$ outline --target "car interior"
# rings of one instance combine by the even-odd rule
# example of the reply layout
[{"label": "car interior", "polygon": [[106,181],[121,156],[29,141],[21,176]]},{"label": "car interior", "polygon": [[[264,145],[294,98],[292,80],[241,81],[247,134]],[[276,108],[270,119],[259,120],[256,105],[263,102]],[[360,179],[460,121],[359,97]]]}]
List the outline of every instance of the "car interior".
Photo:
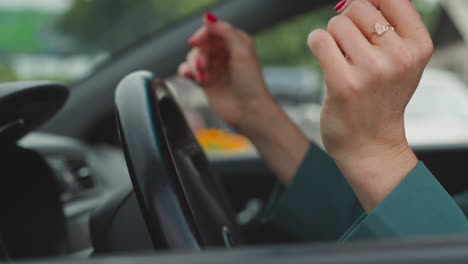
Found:
[{"label": "car interior", "polygon": [[[262,263],[293,261],[299,263],[309,261],[336,263],[372,263],[376,260],[406,263],[467,260],[468,237],[450,237],[392,242],[361,242],[337,248],[332,242],[307,244],[260,222],[261,213],[277,180],[259,156],[208,157],[203,153],[187,123],[180,105],[168,87],[167,80],[176,73],[178,65],[189,50],[187,39],[201,24],[200,18],[205,10],[200,11],[183,19],[115,54],[86,77],[69,87],[53,82],[8,82],[0,84],[0,109],[3,114],[0,118],[0,141],[3,145],[0,155],[5,176],[0,179],[0,203],[2,210],[0,221],[0,262],[49,258],[58,262],[113,261],[141,263],[236,263],[240,261]],[[216,15],[255,35],[300,15],[334,4],[329,0],[234,0],[218,2],[208,9]],[[413,149],[451,195],[468,190],[468,178],[460,177],[468,168],[468,142],[454,145],[417,146]],[[442,29],[453,28],[443,13],[434,34],[435,45],[445,46],[448,39],[460,40],[460,33]]]}]

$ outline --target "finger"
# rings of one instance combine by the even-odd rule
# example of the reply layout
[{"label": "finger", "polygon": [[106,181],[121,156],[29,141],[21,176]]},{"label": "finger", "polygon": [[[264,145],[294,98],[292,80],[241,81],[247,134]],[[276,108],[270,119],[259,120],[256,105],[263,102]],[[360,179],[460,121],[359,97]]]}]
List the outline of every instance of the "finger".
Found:
[{"label": "finger", "polygon": [[331,34],[323,30],[319,29],[310,33],[308,39],[308,45],[311,51],[317,58],[321,66],[324,73],[325,77],[330,84],[334,82],[339,81],[340,77],[344,75],[344,73],[348,71],[350,66],[348,62],[344,57],[342,52],[337,44]]},{"label": "finger", "polygon": [[[409,39],[419,39],[422,37],[427,37],[428,33],[425,27],[419,14],[414,6],[411,1],[405,0],[369,0],[377,9],[381,11],[383,15],[388,21],[392,25],[396,28],[398,33],[402,38]],[[343,13],[351,4],[358,0],[347,0],[347,1],[343,8],[338,11]]]},{"label": "finger", "polygon": [[203,72],[207,70],[208,63],[209,61],[207,57],[207,52],[202,49],[198,49],[198,52],[190,59],[191,65],[192,63],[198,72]]},{"label": "finger", "polygon": [[196,53],[190,53],[188,58],[187,61],[187,65],[189,69],[192,73],[195,78],[199,73],[199,71],[196,66],[194,60],[195,62]]},{"label": "finger", "polygon": [[189,39],[188,42],[191,47],[195,47],[201,45],[205,43],[209,40],[209,33],[206,27],[202,27],[196,31]]},{"label": "finger", "polygon": [[[391,25],[389,21],[380,13],[376,7],[367,0],[354,0],[349,6],[342,14],[343,15],[349,17],[359,29],[362,33],[372,44],[380,46],[390,46],[394,43],[400,39],[393,29],[391,29]],[[384,29],[385,28],[386,32],[380,31]]]},{"label": "finger", "polygon": [[189,64],[195,68],[197,72],[203,71],[206,70],[208,63],[207,54],[208,56],[207,52],[200,48],[196,48],[194,49],[188,53],[186,60]]},{"label": "finger", "polygon": [[338,15],[330,20],[328,27],[328,31],[333,37],[336,42],[345,55],[350,59],[353,64],[366,65],[368,61],[367,57],[370,52],[375,49],[363,35],[358,28],[348,16]]},{"label": "finger", "polygon": [[406,39],[413,39],[415,40],[420,39],[423,37],[429,37],[429,34],[419,14],[416,9],[411,2],[406,0],[402,0],[382,1],[371,0],[371,2],[379,2],[379,8],[382,13],[397,30],[398,34],[402,37]]},{"label": "finger", "polygon": [[178,70],[178,74],[183,77],[188,79],[192,79],[194,78],[194,74],[193,74],[192,70],[187,62],[183,62],[185,63],[180,64]]},{"label": "finger", "polygon": [[199,67],[198,68],[197,62],[200,58],[204,57],[203,53],[198,49],[193,49],[187,56],[187,63],[196,80],[201,83],[201,82],[205,81],[206,77],[206,73]]}]

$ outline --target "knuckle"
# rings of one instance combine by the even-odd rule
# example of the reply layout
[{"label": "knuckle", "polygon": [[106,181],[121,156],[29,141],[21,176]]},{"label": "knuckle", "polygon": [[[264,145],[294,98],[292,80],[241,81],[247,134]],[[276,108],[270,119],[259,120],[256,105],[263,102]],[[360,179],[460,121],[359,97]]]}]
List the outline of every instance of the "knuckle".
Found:
[{"label": "knuckle", "polygon": [[371,58],[369,66],[368,70],[370,74],[366,75],[368,76],[367,81],[369,83],[373,83],[386,79],[388,72],[387,73],[387,68],[388,66],[379,58],[375,57]]},{"label": "knuckle", "polygon": [[254,37],[253,39],[250,35],[246,34],[245,33],[245,38],[247,43],[249,44],[247,45],[254,46],[255,46],[255,42]]},{"label": "knuckle", "polygon": [[236,45],[232,48],[231,52],[232,56],[236,58],[239,61],[247,61],[252,60],[252,58],[256,57],[255,52],[255,46],[254,41],[249,38],[250,39],[243,39],[246,40],[239,43],[241,45]]},{"label": "knuckle", "polygon": [[431,58],[434,50],[434,45],[431,39],[430,38],[422,44],[420,45],[419,49],[421,53],[421,62],[426,65]]},{"label": "knuckle", "polygon": [[328,23],[327,30],[330,32],[336,32],[337,30],[338,29],[342,27],[344,23],[348,23],[349,22],[349,18],[347,16],[339,15],[330,19]]},{"label": "knuckle", "polygon": [[372,75],[373,76],[378,76],[378,77],[385,72],[385,63],[383,59],[377,55],[373,55],[375,56],[370,57],[370,62],[368,70]]},{"label": "knuckle", "polygon": [[228,32],[231,32],[236,30],[236,29],[232,24],[225,22],[222,25],[222,29]]},{"label": "knuckle", "polygon": [[252,53],[250,49],[245,47],[236,47],[232,52],[233,56],[239,61],[248,61],[252,59],[254,55]]},{"label": "knuckle", "polygon": [[365,10],[365,8],[368,8],[370,3],[369,4],[368,0],[356,0],[352,1],[346,11],[346,14],[353,13],[357,11]]},{"label": "knuckle", "polygon": [[333,35],[342,34],[343,30],[350,27],[354,22],[348,16],[344,15],[340,15],[333,17],[329,22],[327,28],[328,32],[329,32]]},{"label": "knuckle", "polygon": [[407,74],[407,72],[415,67],[415,61],[413,53],[407,48],[406,47],[403,47],[399,48],[397,53],[392,56],[395,74],[399,76],[405,74]]},{"label": "knuckle", "polygon": [[251,46],[255,45],[255,41],[254,40],[250,35],[245,32],[241,30],[239,30],[239,35],[243,42],[244,42],[248,45]]}]

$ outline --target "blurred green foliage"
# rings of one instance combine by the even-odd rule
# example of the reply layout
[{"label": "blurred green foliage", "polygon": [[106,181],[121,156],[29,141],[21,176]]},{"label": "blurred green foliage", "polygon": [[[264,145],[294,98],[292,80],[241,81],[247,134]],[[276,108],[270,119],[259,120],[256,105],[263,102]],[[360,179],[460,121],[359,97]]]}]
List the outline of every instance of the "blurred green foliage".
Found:
[{"label": "blurred green foliage", "polygon": [[[67,54],[71,55],[82,54],[95,54],[101,52],[112,53],[117,52],[179,20],[201,9],[220,1],[220,0],[89,0],[75,0],[70,9],[62,13],[47,13],[35,10],[0,10],[0,53],[2,57],[0,65],[0,81],[11,80],[16,80],[18,76],[9,64],[16,54]],[[318,63],[311,54],[306,44],[306,38],[310,31],[316,28],[325,28],[329,19],[336,14],[331,6],[326,6],[321,9],[301,15],[286,22],[281,23],[261,33],[256,36],[258,54],[263,65],[304,66],[319,69]],[[436,13],[439,9],[427,4],[427,0],[412,0],[422,15],[423,19],[430,29],[437,22]],[[48,78],[61,79],[61,76],[44,76]]]},{"label": "blurred green foliage", "polygon": [[0,54],[13,53],[33,53],[42,51],[45,47],[45,45],[41,39],[40,32],[41,27],[48,19],[49,14],[30,10],[0,10],[0,31],[1,35],[0,40]]},{"label": "blurred green foliage", "polygon": [[284,22],[256,36],[257,50],[258,55],[262,63],[266,65],[289,65],[294,66],[317,65],[316,61],[311,59],[311,55],[306,43],[307,36],[313,29],[320,28],[325,28],[330,18],[336,14],[332,8],[326,7],[319,10],[307,13],[286,22]]},{"label": "blurred green foliage", "polygon": [[15,80],[17,79],[17,76],[14,71],[8,64],[4,63],[0,63],[0,81]]},{"label": "blurred green foliage", "polygon": [[[317,70],[320,70],[318,62],[312,55],[306,43],[307,37],[311,31],[318,28],[322,28],[326,29],[329,20],[336,14],[331,4],[322,8],[299,16],[286,22],[281,23],[276,26],[265,31],[256,36],[257,50],[258,55],[263,65],[299,66],[300,67],[311,67]],[[438,14],[440,8],[433,4],[428,4],[428,0],[413,0],[414,4],[420,13],[423,20],[431,32],[438,20]]]},{"label": "blurred green foliage", "polygon": [[[199,10],[215,3],[220,0],[99,0],[92,1],[88,0],[75,0],[70,9],[62,13],[39,11],[35,9],[0,9],[0,81],[12,81],[20,79],[11,65],[17,55],[33,56],[38,55],[65,56],[70,55],[93,55],[101,52],[114,53],[127,47],[146,36],[154,33],[186,16],[190,15]],[[56,80],[67,82],[76,81],[75,79],[71,80],[67,77],[57,74],[52,76],[32,76],[28,78]]]},{"label": "blurred green foliage", "polygon": [[137,40],[163,28],[171,23],[175,22],[199,9],[217,2],[217,0],[137,0],[102,0],[96,1],[80,0],[76,0],[69,11],[65,13],[56,25],[58,31],[72,39],[75,45],[69,47],[68,52],[73,53],[82,52],[86,53],[100,51],[115,52],[134,43]]}]

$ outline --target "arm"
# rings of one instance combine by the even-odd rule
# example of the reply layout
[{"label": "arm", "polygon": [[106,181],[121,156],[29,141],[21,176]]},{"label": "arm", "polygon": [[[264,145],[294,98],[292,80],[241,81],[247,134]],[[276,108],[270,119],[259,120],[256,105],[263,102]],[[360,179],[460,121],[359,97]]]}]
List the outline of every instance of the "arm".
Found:
[{"label": "arm", "polygon": [[206,14],[203,27],[190,38],[189,42],[193,49],[188,55],[186,60],[179,68],[179,74],[189,78],[196,79],[202,86],[211,104],[218,114],[230,125],[248,137],[256,147],[260,154],[281,182],[288,184],[307,152],[309,141],[300,130],[287,116],[275,102],[266,87],[260,66],[256,57],[255,44],[251,37],[244,32],[223,21],[219,20],[211,14]]},{"label": "arm", "polygon": [[[422,219],[413,213],[406,216],[415,220],[398,229],[394,222],[405,217],[393,217],[385,212],[408,213],[406,205],[388,201],[403,201],[398,197],[408,197],[414,184],[404,184],[408,182],[416,182],[414,172],[419,170],[417,158],[409,147],[405,137],[404,122],[404,110],[418,84],[421,74],[432,53],[432,43],[426,30],[413,6],[407,1],[400,0],[386,1],[348,0],[345,5],[338,10],[341,14],[331,19],[327,31],[321,30],[312,31],[307,42],[311,50],[317,57],[323,69],[327,88],[321,119],[322,137],[325,147],[367,213],[362,215],[350,229],[343,239],[362,236],[369,237],[370,233],[364,234],[363,230],[376,223],[375,237],[389,235],[394,232],[396,236],[410,235],[415,223]],[[312,173],[309,172],[308,181],[302,180],[305,176],[297,175],[295,180],[307,184],[308,189],[302,191],[293,183],[284,195],[283,200],[295,200],[287,197],[299,197],[293,202],[286,203],[284,211],[289,215],[303,215],[303,219],[313,226],[314,220],[310,215],[317,216],[321,214],[307,205],[312,204],[318,207],[308,199],[320,190],[321,184],[312,184]],[[377,22],[395,26],[397,30],[388,32],[381,36],[374,35],[372,26]],[[414,210],[424,216],[430,215],[431,207],[424,207],[420,200],[413,199],[420,208]],[[428,226],[427,233],[433,233],[441,222]],[[443,190],[438,184],[428,184],[429,190]],[[450,199],[442,199],[446,196],[438,195],[439,202],[450,205]],[[452,200],[451,206],[447,206],[447,212],[457,212]],[[342,191],[340,183],[335,185],[328,189]],[[331,204],[329,210],[339,210],[350,207],[335,207]],[[311,228],[306,225],[297,225],[305,232]],[[322,200],[328,202],[331,198],[325,195]],[[346,219],[353,219],[355,215],[347,214]],[[384,234],[385,227],[394,230]],[[304,200],[306,204],[298,206],[299,202]],[[289,222],[289,226],[295,226],[296,222]],[[348,195],[345,199],[350,199],[354,195]],[[451,215],[459,220],[456,213]],[[329,221],[333,225],[337,221]]]},{"label": "arm", "polygon": [[[348,0],[340,15],[331,20],[327,31],[320,30],[312,32],[308,42],[312,51],[318,58],[323,68],[327,85],[327,95],[323,107],[321,124],[323,141],[328,151],[367,213],[357,217],[348,211],[344,218],[356,220],[341,237],[340,242],[359,239],[397,238],[424,235],[435,235],[468,232],[468,223],[465,216],[458,206],[431,174],[418,160],[406,142],[404,126],[404,110],[418,84],[422,72],[432,53],[432,43],[417,13],[408,1]],[[317,233],[314,226],[322,216],[318,206],[309,199],[316,192],[320,192],[320,184],[311,185],[311,172],[306,183],[300,172],[280,199],[284,202],[276,206],[284,210],[275,213],[280,217],[276,224],[308,239],[314,239]],[[388,32],[380,37],[372,35],[372,24],[376,21],[396,26],[397,30]],[[294,182],[299,180],[302,185],[308,184],[309,188],[299,189]],[[342,190],[341,184],[334,184],[329,190]],[[352,208],[348,206],[335,207],[331,203],[330,210]],[[323,195],[324,202],[333,201],[329,196]],[[329,224],[336,225],[337,221],[332,219]],[[293,216],[288,220],[283,214]],[[350,200],[352,194],[345,197]]]},{"label": "arm", "polygon": [[271,225],[299,239],[310,241],[336,240],[340,243],[356,240],[381,239],[455,234],[462,233],[468,233],[468,222],[463,210],[468,211],[468,194],[464,193],[456,196],[454,201],[450,196],[421,162],[417,165],[391,193],[370,213],[366,214],[351,188],[333,162],[329,156],[313,144],[295,177],[283,192],[280,184],[276,187],[263,218],[264,223]]},{"label": "arm", "polygon": [[296,238],[306,241],[338,240],[364,212],[362,207],[350,187],[332,159],[317,145],[311,144],[305,158],[290,184],[286,188],[281,184],[277,184],[263,215],[263,223],[273,226]]},{"label": "arm", "polygon": [[[309,37],[309,46],[319,59],[324,71],[328,92],[322,112],[322,136],[325,146],[367,213],[358,217],[348,210],[344,218],[356,220],[341,237],[339,242],[360,239],[376,239],[428,235],[435,235],[468,232],[468,221],[458,206],[422,163],[418,163],[405,138],[403,116],[404,110],[418,83],[423,69],[430,57],[433,45],[415,10],[407,1],[349,0],[339,15],[330,21],[328,31],[313,31]],[[294,218],[283,227],[313,239],[315,222],[322,223],[313,218],[322,217],[322,212],[314,210],[319,207],[310,198],[309,188],[313,188],[314,192],[320,192],[321,184],[311,185],[303,190],[301,185],[310,184],[311,175],[305,184],[300,170],[297,177],[283,195],[279,208]],[[366,25],[389,19],[389,24],[397,26],[399,37],[393,31],[382,37],[373,37]],[[344,191],[343,184],[335,182],[328,190]],[[334,207],[335,203],[331,203],[329,209],[348,209],[352,206]],[[333,167],[328,167],[327,175],[335,175]],[[322,198],[328,202],[334,200],[325,194]],[[338,226],[336,220],[331,219],[329,224]],[[391,46],[398,46],[398,52],[394,53]],[[349,193],[344,199],[352,199],[353,195]],[[299,188],[294,181],[300,181]]]},{"label": "arm", "polygon": [[[204,20],[204,26],[190,38],[189,43],[193,48],[179,69],[179,73],[188,78],[196,79],[202,86],[216,112],[229,124],[249,137],[261,155],[282,184],[278,184],[277,193],[272,199],[264,220],[275,225],[300,238],[322,240],[326,239],[337,240],[363,211],[351,189],[331,158],[320,148],[310,143],[300,130],[279,107],[268,92],[255,54],[254,43],[248,35],[226,23],[218,20],[208,13]],[[280,195],[281,186],[288,186],[285,195]],[[302,210],[307,204],[307,214]]]},{"label": "arm", "polygon": [[424,165],[420,162],[415,169],[411,171],[409,175],[368,215],[364,215],[354,223],[352,227],[340,238],[339,243],[353,240],[412,237],[425,235],[430,236],[468,233],[468,222],[465,215],[459,206],[463,206],[464,199],[462,199],[467,197],[460,196],[455,202]]},{"label": "arm", "polygon": [[[417,159],[409,146],[405,136],[404,119],[405,109],[417,87],[423,71],[432,54],[432,43],[430,36],[411,2],[406,0],[348,0],[345,5],[338,10],[340,14],[331,19],[327,30],[315,30],[309,36],[308,43],[311,50],[317,57],[322,67],[327,87],[327,93],[324,103],[321,118],[321,133],[325,148],[340,169],[367,213],[371,213],[405,178],[417,165]],[[374,26],[380,25],[392,25],[395,29],[390,29],[378,35]]]},{"label": "arm", "polygon": [[[244,133],[251,140],[266,163],[272,170],[279,180],[286,186],[290,183],[304,158],[309,148],[309,141],[302,132],[276,104],[271,99],[265,102],[257,105],[255,110],[253,110],[249,120],[245,120],[241,129]],[[314,156],[314,154],[309,154],[309,156]]]}]

